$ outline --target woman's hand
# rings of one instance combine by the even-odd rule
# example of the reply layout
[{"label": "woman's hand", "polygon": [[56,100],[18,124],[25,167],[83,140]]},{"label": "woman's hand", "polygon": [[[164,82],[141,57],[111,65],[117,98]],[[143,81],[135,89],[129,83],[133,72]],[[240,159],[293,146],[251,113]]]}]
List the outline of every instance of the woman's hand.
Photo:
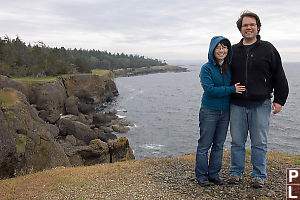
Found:
[{"label": "woman's hand", "polygon": [[240,85],[240,83],[236,83],[235,85],[236,91],[236,93],[242,94],[245,90],[246,92],[246,90],[245,86]]}]

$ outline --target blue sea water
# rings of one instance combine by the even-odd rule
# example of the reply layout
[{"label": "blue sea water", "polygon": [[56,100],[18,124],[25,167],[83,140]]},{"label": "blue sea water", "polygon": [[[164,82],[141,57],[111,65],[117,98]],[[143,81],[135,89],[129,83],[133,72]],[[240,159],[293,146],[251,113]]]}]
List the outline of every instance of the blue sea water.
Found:
[{"label": "blue sea water", "polygon": [[[110,106],[118,110],[118,115],[122,116],[135,124],[127,134],[118,134],[118,136],[126,136],[129,140],[131,146],[137,159],[143,159],[153,157],[170,157],[196,152],[197,142],[199,137],[198,114],[203,91],[200,85],[198,74],[200,70],[200,66],[184,66],[190,70],[189,72],[152,74],[140,76],[128,77],[120,77],[115,79],[116,84],[120,94],[114,103]],[[300,102],[300,81],[299,77],[300,71],[300,63],[285,63],[284,66],[290,88],[290,93],[286,104],[281,112],[275,115],[271,113],[270,130],[268,140],[268,145],[269,151],[279,152],[300,155],[300,128],[299,124],[300,118],[299,108]],[[224,148],[229,151],[231,138],[229,132],[228,133]],[[247,143],[247,148],[250,149],[249,137]]]}]

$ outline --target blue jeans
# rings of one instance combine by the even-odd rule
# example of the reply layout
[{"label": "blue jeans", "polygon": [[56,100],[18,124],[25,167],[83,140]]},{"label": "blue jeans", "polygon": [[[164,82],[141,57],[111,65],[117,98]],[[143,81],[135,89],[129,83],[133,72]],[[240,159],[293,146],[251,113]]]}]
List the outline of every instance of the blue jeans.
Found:
[{"label": "blue jeans", "polygon": [[257,107],[251,108],[243,107],[231,104],[230,111],[230,131],[232,139],[231,146],[231,163],[230,174],[234,176],[242,177],[244,171],[245,165],[245,145],[249,131],[250,135],[251,145],[251,161],[253,168],[251,176],[263,180],[267,177],[266,168],[267,137],[269,130],[269,125],[271,109],[271,99],[266,99],[263,104]]},{"label": "blue jeans", "polygon": [[[199,114],[200,138],[198,141],[198,145],[196,155],[196,159],[195,172],[197,181],[208,178],[211,179],[218,178],[220,174],[218,174],[222,167],[223,147],[226,137],[229,124],[229,110],[221,111],[217,111],[201,108]],[[209,163],[208,162],[208,150],[211,148]]]}]

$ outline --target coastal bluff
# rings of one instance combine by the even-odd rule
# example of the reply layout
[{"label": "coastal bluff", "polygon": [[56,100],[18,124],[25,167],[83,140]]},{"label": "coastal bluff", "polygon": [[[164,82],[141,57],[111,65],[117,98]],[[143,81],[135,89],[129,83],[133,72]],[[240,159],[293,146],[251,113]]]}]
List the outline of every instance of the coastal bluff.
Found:
[{"label": "coastal bluff", "polygon": [[[60,167],[53,169],[5,180],[0,180],[0,191],[1,199],[44,199],[59,199],[63,200],[68,199],[86,200],[93,199],[117,200],[122,199],[126,200],[139,199],[160,199],[173,200],[177,199],[192,200],[236,200],[240,199],[247,200],[275,200],[286,199],[286,168],[292,168],[299,167],[299,155],[289,155],[271,152],[267,152],[267,170],[268,176],[264,188],[256,189],[251,187],[251,176],[252,166],[250,162],[250,152],[247,152],[246,157],[245,174],[240,184],[236,185],[215,185],[208,187],[200,187],[195,179],[194,169],[195,165],[195,153],[171,158],[152,158],[144,160],[131,160],[123,162],[107,163],[90,166],[68,167]],[[227,180],[230,178],[229,172],[230,166],[230,152],[224,152],[222,169],[220,173],[221,177]]]},{"label": "coastal bluff", "polygon": [[110,102],[119,94],[114,81],[114,75],[110,72],[101,75],[93,74],[86,74],[70,75],[58,77],[51,80],[35,81],[34,79],[29,81],[16,81],[0,74],[0,179],[7,178],[62,166],[83,166],[121,161],[135,159],[132,150],[126,137],[117,137],[116,132],[127,132],[129,129],[130,122],[124,119],[118,119],[116,110],[102,111],[101,106],[106,103]]}]

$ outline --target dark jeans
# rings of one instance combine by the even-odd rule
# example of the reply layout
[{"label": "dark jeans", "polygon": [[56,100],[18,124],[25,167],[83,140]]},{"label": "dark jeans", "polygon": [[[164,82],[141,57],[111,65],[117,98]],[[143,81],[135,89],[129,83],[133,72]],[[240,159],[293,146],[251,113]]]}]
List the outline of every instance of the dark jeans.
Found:
[{"label": "dark jeans", "polygon": [[[219,172],[222,166],[223,148],[227,133],[229,122],[229,110],[221,111],[217,111],[201,108],[199,115],[200,137],[198,141],[198,145],[196,155],[196,161],[195,172],[197,180],[206,179],[206,178],[213,179],[219,177]],[[208,164],[208,150],[211,148],[210,158]]]}]

